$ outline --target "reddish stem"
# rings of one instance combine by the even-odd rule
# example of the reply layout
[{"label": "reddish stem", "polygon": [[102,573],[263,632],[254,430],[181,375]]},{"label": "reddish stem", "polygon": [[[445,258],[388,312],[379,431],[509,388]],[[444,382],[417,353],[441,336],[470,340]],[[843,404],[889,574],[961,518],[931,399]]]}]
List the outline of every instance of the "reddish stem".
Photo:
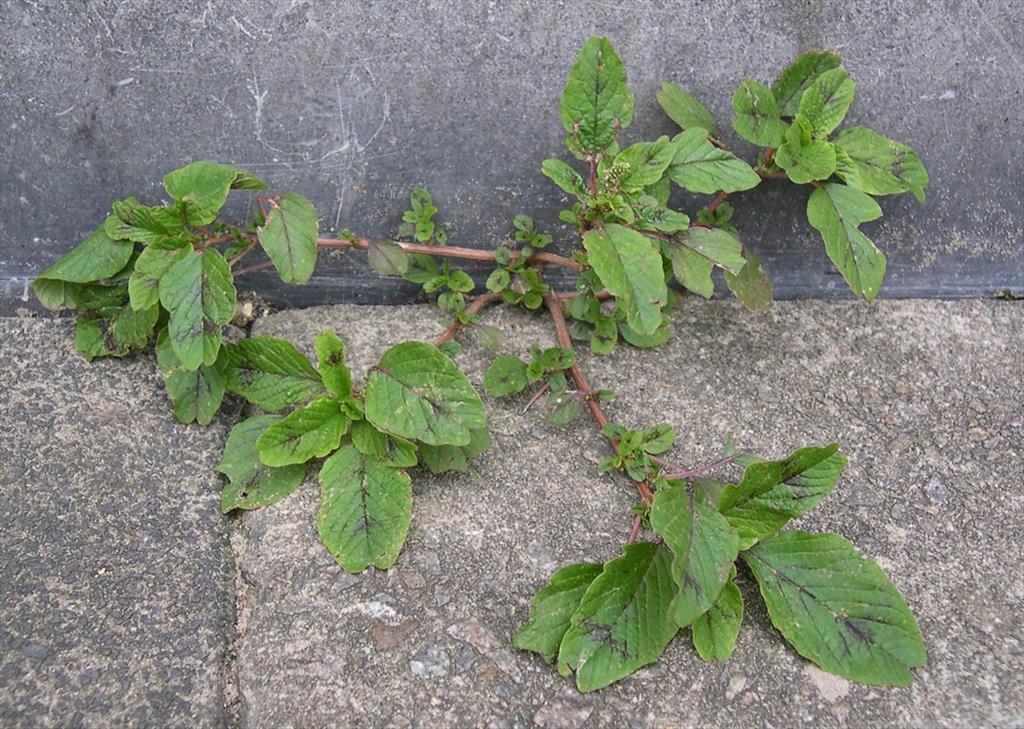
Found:
[{"label": "reddish stem", "polygon": [[[450,246],[431,246],[419,244],[400,242],[394,243],[408,253],[451,258],[482,261],[495,261],[495,251],[488,250]],[[348,249],[356,249],[367,250],[372,243],[368,238],[343,239],[317,238],[317,246],[323,248]],[[548,263],[570,269],[578,272],[582,270],[582,265],[573,259],[546,252],[536,252],[527,259],[531,262]],[[509,259],[514,261],[519,255],[514,252]]]},{"label": "reddish stem", "polygon": [[523,410],[524,414],[528,412],[533,405],[549,388],[549,382],[545,381],[542,385],[533,395],[526,404]]},{"label": "reddish stem", "polygon": [[[466,308],[465,313],[470,314],[476,314],[488,305],[495,303],[501,300],[501,294],[492,292],[475,297],[472,301]],[[462,321],[456,318],[449,325],[445,331],[434,340],[434,346],[440,346],[449,341],[462,329],[464,325]]]},{"label": "reddish stem", "polygon": [[633,518],[630,535],[628,540],[628,544],[634,544],[638,537],[641,525],[641,514],[636,514]]},{"label": "reddish stem", "polygon": [[265,269],[273,266],[273,261],[264,261],[264,262],[247,267],[234,272],[234,276],[237,277],[249,273]]}]

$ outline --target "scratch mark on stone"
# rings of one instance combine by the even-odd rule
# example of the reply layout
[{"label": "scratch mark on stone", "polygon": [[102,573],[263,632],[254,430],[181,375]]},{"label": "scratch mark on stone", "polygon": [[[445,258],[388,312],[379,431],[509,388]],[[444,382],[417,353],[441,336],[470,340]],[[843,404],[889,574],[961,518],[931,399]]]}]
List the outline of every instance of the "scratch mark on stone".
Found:
[{"label": "scratch mark on stone", "polygon": [[245,28],[243,24],[239,21],[235,15],[233,15],[229,18],[232,22],[242,33],[248,37],[253,40],[258,40],[250,31]]}]

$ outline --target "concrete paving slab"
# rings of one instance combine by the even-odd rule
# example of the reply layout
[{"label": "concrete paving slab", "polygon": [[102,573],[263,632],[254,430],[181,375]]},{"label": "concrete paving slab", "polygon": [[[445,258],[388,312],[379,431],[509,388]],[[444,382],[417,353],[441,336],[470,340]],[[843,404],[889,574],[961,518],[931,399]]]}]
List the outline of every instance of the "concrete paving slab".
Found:
[{"label": "concrete paving slab", "polygon": [[[776,457],[802,444],[839,440],[851,463],[832,497],[797,523],[803,528],[839,531],[882,565],[917,614],[930,658],[909,689],[868,688],[822,673],[797,656],[773,630],[749,576],[741,582],[748,613],[733,660],[725,664],[702,664],[682,633],[660,661],[608,689],[583,697],[537,657],[510,649],[510,638],[525,619],[529,600],[555,568],[570,561],[610,559],[629,534],[630,487],[620,478],[595,474],[605,447],[588,419],[563,428],[545,424],[537,413],[522,414],[525,398],[487,402],[494,445],[465,476],[414,475],[414,517],[406,550],[394,569],[353,576],[340,571],[315,536],[317,489],[313,481],[277,505],[245,515],[234,538],[241,574],[238,669],[242,723],[248,727],[387,726],[402,727],[764,727],[1021,726],[1024,722],[1024,665],[1022,655],[1024,585],[1019,568],[1024,476],[1024,306],[997,302],[784,303],[763,314],[751,314],[730,303],[686,301],[669,344],[651,353],[620,346],[610,358],[582,358],[596,387],[614,387],[619,397],[608,408],[613,419],[633,427],[668,420],[678,429],[676,459],[697,464],[715,455],[729,435],[742,447]],[[436,335],[443,323],[431,307],[336,307],[286,311],[256,323],[255,332],[288,337],[309,351],[314,335],[330,325],[346,340],[350,358],[363,368],[395,340]],[[519,345],[553,343],[545,317],[498,310],[488,317]],[[474,344],[472,332],[458,361],[477,383],[493,354]]]},{"label": "concrete paving slab", "polygon": [[225,522],[218,511],[218,479],[214,472],[229,423],[223,417],[207,428],[175,422],[152,356],[85,363],[73,349],[71,320],[0,319],[0,542],[0,727],[216,727],[225,725],[224,693],[228,650],[234,631],[234,572]]}]

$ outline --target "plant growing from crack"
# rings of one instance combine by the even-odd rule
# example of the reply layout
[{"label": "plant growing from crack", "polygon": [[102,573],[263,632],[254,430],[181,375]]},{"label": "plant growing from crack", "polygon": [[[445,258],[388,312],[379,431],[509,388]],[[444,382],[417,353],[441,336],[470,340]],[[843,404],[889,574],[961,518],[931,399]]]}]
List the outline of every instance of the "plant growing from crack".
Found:
[{"label": "plant growing from crack", "polygon": [[[776,177],[809,187],[806,217],[823,238],[827,255],[858,297],[875,298],[885,273],[885,258],[858,227],[882,214],[872,196],[911,192],[921,201],[928,176],[914,151],[863,126],[837,131],[855,92],[837,54],[816,50],[800,54],[769,87],[743,80],[732,99],[734,131],[763,150],[753,167],[729,151],[709,110],[682,90],[666,82],[657,100],[682,132],[620,148],[618,137],[632,119],[633,97],[621,62],[606,38],[589,38],[580,52],[562,96],[561,113],[570,152],[583,163],[583,173],[557,158],[544,161],[541,171],[575,200],[560,216],[578,231],[581,243],[568,257],[546,251],[553,240],[524,215],[514,218],[514,239],[492,251],[449,246],[428,191],[414,190],[396,242],[371,241],[347,231],[320,238],[316,210],[295,193],[256,196],[257,211],[248,225],[233,225],[217,219],[230,190],[263,190],[254,174],[205,160],[171,172],[163,178],[170,204],[148,207],[132,197],[114,203],[112,213],[87,239],[34,280],[35,294],[46,307],[76,309],[75,347],[87,358],[125,355],[155,342],[157,361],[178,419],[209,424],[230,391],[263,412],[238,423],[230,433],[219,469],[229,479],[220,496],[224,512],[267,506],[300,486],[312,464],[319,464],[321,540],[345,570],[392,567],[404,543],[413,510],[409,469],[422,465],[434,473],[468,470],[469,460],[490,446],[483,399],[452,360],[461,328],[475,326],[493,347],[503,340],[501,332],[478,321],[486,306],[501,303],[548,311],[559,346],[532,350],[529,362],[503,354],[491,364],[482,382],[494,398],[534,389],[525,409],[543,398],[551,421],[562,424],[588,409],[612,449],[598,470],[622,470],[637,492],[628,541],[618,558],[561,567],[537,595],[514,645],[552,661],[585,692],[603,687],[657,659],[678,631],[687,627],[700,658],[724,661],[731,655],[743,616],[743,600],[733,580],[740,565],[754,576],[774,625],[799,653],[827,671],[865,683],[906,685],[926,657],[915,619],[881,569],[840,536],[782,529],[829,494],[846,464],[836,445],[805,447],[778,461],[727,450],[714,462],[689,469],[666,458],[676,435],[668,423],[635,430],[610,422],[603,405],[613,393],[592,388],[575,357],[576,341],[607,355],[621,339],[634,347],[656,347],[670,337],[673,279],[687,291],[709,299],[716,267],[738,299],[752,310],[771,306],[772,286],[757,257],[742,244],[731,222],[730,196]],[[450,318],[450,326],[431,343],[412,341],[390,347],[358,387],[346,365],[344,342],[331,330],[315,338],[315,365],[286,340],[263,336],[223,342],[222,331],[236,314],[235,277],[273,266],[284,282],[302,283],[312,276],[319,248],[363,250],[375,271],[419,283]],[[693,219],[669,205],[672,183],[689,192],[714,195]],[[544,280],[546,266],[564,267],[578,274],[575,291],[553,291]],[[450,266],[457,259],[495,263],[482,294],[469,274]],[[729,464],[744,469],[734,482],[709,478],[709,474]],[[240,267],[259,248],[270,260]]]}]

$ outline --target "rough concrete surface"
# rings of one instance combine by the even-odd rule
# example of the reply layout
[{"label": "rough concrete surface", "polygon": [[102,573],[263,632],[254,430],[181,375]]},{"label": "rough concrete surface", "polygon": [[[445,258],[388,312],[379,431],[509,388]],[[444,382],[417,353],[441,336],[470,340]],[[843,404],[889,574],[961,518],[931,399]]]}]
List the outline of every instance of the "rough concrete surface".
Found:
[{"label": "rough concrete surface", "polygon": [[228,649],[234,633],[234,575],[225,523],[218,511],[216,465],[227,430],[227,417],[206,428],[176,423],[151,356],[85,363],[73,349],[71,320],[0,319],[0,550],[0,727],[215,727],[225,725],[224,695]]},{"label": "rough concrete surface", "polygon": [[[605,448],[589,419],[564,427],[546,426],[539,413],[522,414],[525,396],[487,404],[494,444],[467,475],[414,475],[414,516],[407,547],[395,569],[356,575],[342,573],[315,537],[317,489],[313,481],[280,503],[245,515],[233,539],[241,573],[238,673],[244,727],[390,726],[545,727],[1011,727],[1024,725],[1024,665],[1022,657],[1024,586],[1020,571],[1024,462],[1024,306],[987,302],[782,303],[766,314],[751,314],[730,303],[689,303],[675,316],[676,336],[655,353],[620,347],[611,358],[582,358],[596,386],[616,389],[611,418],[632,427],[668,420],[678,429],[676,459],[697,464],[715,455],[729,435],[742,447],[776,457],[800,445],[839,440],[850,464],[831,498],[799,521],[800,527],[841,532],[885,569],[918,617],[930,657],[908,689],[866,687],[824,674],[796,656],[773,630],[749,576],[740,581],[748,612],[735,655],[727,664],[701,664],[683,632],[657,662],[609,689],[581,697],[536,656],[511,650],[509,639],[526,618],[529,599],[558,565],[583,559],[603,560],[614,556],[629,532],[630,489],[621,478],[595,475]],[[280,313],[257,323],[256,332],[284,336],[309,350],[315,334],[330,325],[346,340],[350,359],[364,368],[392,341],[436,335],[442,324],[431,308],[337,307]],[[498,311],[488,315],[517,344],[552,343],[544,317]],[[493,354],[474,345],[472,332],[458,361],[477,383]]]},{"label": "rough concrete surface", "polygon": [[[744,77],[769,82],[798,51],[819,47],[838,49],[858,86],[847,124],[868,125],[919,150],[932,176],[926,206],[900,195],[880,199],[886,217],[863,228],[889,257],[886,296],[988,295],[1006,288],[1024,294],[1024,212],[1020,171],[1024,161],[1024,119],[1019,112],[1024,90],[1024,5],[1017,0],[751,0],[514,1],[439,0],[332,2],[248,0],[94,0],[74,6],[51,0],[0,0],[0,182],[0,313],[28,301],[27,281],[102,221],[113,200],[132,195],[151,203],[167,197],[159,182],[165,172],[194,159],[217,159],[250,168],[278,191],[296,190],[315,202],[325,232],[345,227],[372,237],[393,235],[414,184],[430,187],[454,244],[493,247],[508,234],[513,214],[526,212],[563,245],[570,232],[556,217],[566,198],[539,170],[545,157],[568,159],[557,104],[573,59],[588,34],[608,35],[625,63],[636,98],[635,120],[622,139],[629,143],[676,131],[654,100],[662,81],[676,82],[710,106],[735,151],[752,163],[756,151],[732,132],[730,98]],[[775,282],[777,296],[845,296],[847,291],[805,218],[806,191],[772,180],[736,198],[736,224]],[[348,256],[322,266],[308,287],[284,286],[271,274],[253,276],[261,292],[291,304],[411,302],[416,287],[386,287]],[[706,198],[680,195],[680,208],[692,213]],[[246,201],[231,207],[228,217],[245,213]]]}]

